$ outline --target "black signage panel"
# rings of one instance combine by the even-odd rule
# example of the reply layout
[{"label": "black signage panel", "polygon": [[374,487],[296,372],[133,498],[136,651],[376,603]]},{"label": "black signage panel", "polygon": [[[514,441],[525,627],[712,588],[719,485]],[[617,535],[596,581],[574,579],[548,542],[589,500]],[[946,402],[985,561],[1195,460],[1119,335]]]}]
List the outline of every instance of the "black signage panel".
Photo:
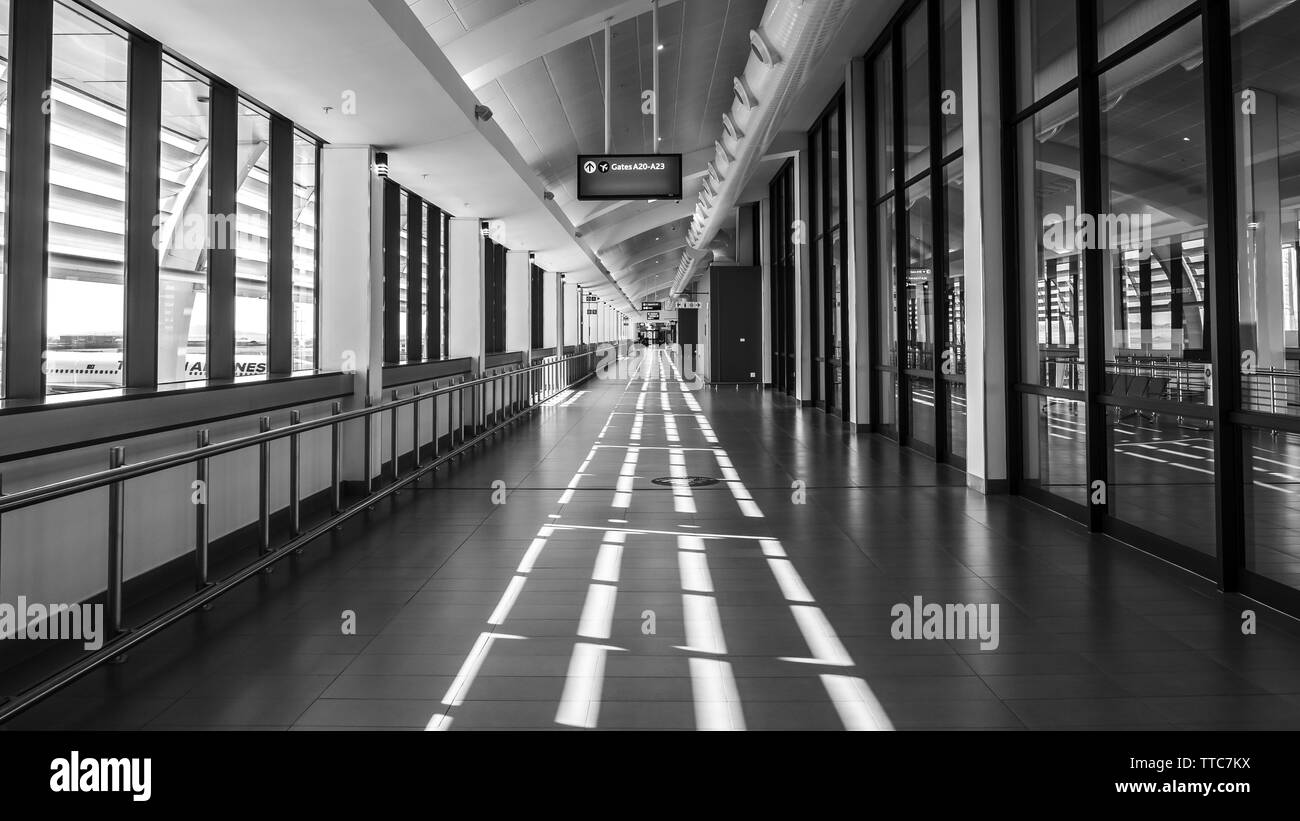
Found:
[{"label": "black signage panel", "polygon": [[641,311],[662,311],[662,302],[649,302],[643,301],[641,304]]},{"label": "black signage panel", "polygon": [[616,155],[577,155],[578,200],[680,200],[682,196],[682,154],[645,154],[641,155],[620,154]]}]

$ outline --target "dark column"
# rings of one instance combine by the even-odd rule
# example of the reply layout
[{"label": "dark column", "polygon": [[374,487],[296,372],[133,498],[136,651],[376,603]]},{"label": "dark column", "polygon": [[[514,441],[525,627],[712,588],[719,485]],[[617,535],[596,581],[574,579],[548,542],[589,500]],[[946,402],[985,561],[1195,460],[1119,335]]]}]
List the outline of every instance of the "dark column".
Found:
[{"label": "dark column", "polygon": [[1219,552],[1220,588],[1225,591],[1237,591],[1245,555],[1242,446],[1240,429],[1229,417],[1241,407],[1241,382],[1238,291],[1235,276],[1237,271],[1236,198],[1234,123],[1239,114],[1233,89],[1230,38],[1232,20],[1227,0],[1203,0],[1203,45],[1205,57],[1206,155],[1209,163],[1207,265],[1209,270],[1207,314],[1211,355],[1214,435],[1216,536]]},{"label": "dark column", "polygon": [[46,295],[49,185],[49,109],[53,16],[52,0],[29,0],[11,5],[9,99],[11,118],[8,165],[9,203],[6,213],[7,258],[4,388],[8,398],[39,398],[45,394],[43,363],[46,344]]},{"label": "dark column", "polygon": [[408,194],[408,223],[407,318],[407,360],[413,362],[421,361],[425,358],[423,340],[423,318],[421,309],[424,303],[424,295],[422,291],[423,241],[423,221],[424,203],[420,197]]},{"label": "dark column", "polygon": [[125,336],[124,383],[125,387],[146,388],[156,386],[158,374],[158,300],[159,256],[155,241],[155,219],[159,212],[159,181],[161,110],[161,47],[156,42],[137,36],[130,39],[128,123],[128,198],[126,206]]},{"label": "dark column", "polygon": [[238,151],[238,99],[236,89],[215,81],[211,87],[210,210],[213,226],[221,226],[214,236],[209,236],[208,363],[209,380],[232,379],[235,374],[235,338],[236,234]]},{"label": "dark column", "polygon": [[[1105,356],[1104,277],[1112,275],[1107,269],[1105,253],[1099,248],[1083,249],[1087,313],[1085,382],[1086,392],[1086,452],[1088,492],[1091,497],[1091,483],[1098,481],[1108,482],[1108,426],[1106,408],[1099,400],[1105,385]],[[1081,184],[1082,212],[1096,216],[1102,212],[1104,195],[1100,181],[1100,105],[1098,84],[1095,69],[1097,59],[1095,29],[1097,15],[1096,0],[1079,0],[1077,8],[1078,55],[1081,138]],[[1089,504],[1089,527],[1094,531],[1102,531],[1108,505]]]},{"label": "dark column", "polygon": [[270,129],[270,174],[269,217],[270,257],[268,291],[269,295],[269,372],[273,374],[287,374],[293,371],[292,347],[293,341],[293,299],[294,147],[294,130],[291,121],[273,114]]},{"label": "dark column", "polygon": [[441,345],[442,334],[441,299],[443,291],[443,279],[441,247],[443,222],[443,214],[441,210],[429,203],[428,225],[429,229],[428,250],[429,257],[428,330],[424,348],[427,359],[440,359],[442,354]]},{"label": "dark column", "polygon": [[384,295],[383,316],[383,362],[389,364],[399,363],[401,358],[400,335],[401,312],[400,303],[400,187],[390,180],[384,182],[383,205],[383,291]]}]

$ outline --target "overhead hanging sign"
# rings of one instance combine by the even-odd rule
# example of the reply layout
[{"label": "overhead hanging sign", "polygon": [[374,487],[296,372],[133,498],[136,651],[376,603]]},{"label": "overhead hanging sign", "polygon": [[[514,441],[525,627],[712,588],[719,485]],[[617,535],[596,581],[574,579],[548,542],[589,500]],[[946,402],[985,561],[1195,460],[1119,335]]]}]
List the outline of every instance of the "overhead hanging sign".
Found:
[{"label": "overhead hanging sign", "polygon": [[657,312],[651,312],[646,314],[646,321],[659,321],[661,315]]},{"label": "overhead hanging sign", "polygon": [[658,311],[662,310],[662,302],[649,302],[643,301],[641,304],[641,311]]},{"label": "overhead hanging sign", "polygon": [[681,154],[609,154],[605,155],[577,155],[578,200],[681,200],[683,186]]}]

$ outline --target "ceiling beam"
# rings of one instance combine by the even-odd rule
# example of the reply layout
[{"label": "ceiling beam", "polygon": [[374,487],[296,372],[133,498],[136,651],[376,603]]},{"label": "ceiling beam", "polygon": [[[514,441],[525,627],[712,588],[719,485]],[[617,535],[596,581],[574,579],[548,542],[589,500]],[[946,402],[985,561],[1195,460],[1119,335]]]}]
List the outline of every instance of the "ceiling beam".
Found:
[{"label": "ceiling beam", "polygon": [[[487,22],[443,45],[443,51],[471,89],[477,90],[509,72],[572,43],[602,31],[606,18],[615,24],[649,13],[649,3],[644,0],[628,0],[612,3],[608,0],[533,0]],[[660,9],[678,0],[660,0]]]}]

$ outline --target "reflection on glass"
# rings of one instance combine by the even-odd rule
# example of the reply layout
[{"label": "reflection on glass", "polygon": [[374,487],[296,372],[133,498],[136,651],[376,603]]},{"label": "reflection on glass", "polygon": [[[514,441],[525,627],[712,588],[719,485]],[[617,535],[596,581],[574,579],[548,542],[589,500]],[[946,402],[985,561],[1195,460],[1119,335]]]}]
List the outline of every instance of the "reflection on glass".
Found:
[{"label": "reflection on glass", "polygon": [[927,6],[923,3],[906,22],[903,31],[903,116],[905,181],[927,169],[930,159],[930,111],[933,104],[929,86],[929,56]]},{"label": "reflection on glass", "polygon": [[1300,434],[1248,429],[1243,432],[1243,451],[1245,460],[1244,485],[1246,509],[1246,569],[1292,587],[1300,587]]},{"label": "reflection on glass", "polygon": [[47,393],[55,393],[121,386],[124,325],[128,40],[120,31],[72,6],[56,2],[53,14],[52,82],[50,100],[50,146],[49,227],[46,331],[47,335],[46,376]]},{"label": "reflection on glass", "polygon": [[160,192],[157,240],[160,272],[158,302],[158,380],[160,384],[207,378],[207,310],[210,230],[209,209],[210,82],[167,57],[162,68],[162,108],[160,162]]},{"label": "reflection on glass", "polygon": [[942,0],[941,9],[942,18],[941,47],[941,75],[939,113],[942,123],[944,158],[962,147],[962,129],[961,0]]},{"label": "reflection on glass", "polygon": [[267,353],[269,309],[268,275],[269,271],[269,200],[270,156],[269,145],[270,117],[244,100],[240,100],[238,121],[238,149],[235,323],[235,376],[265,375],[268,366]]},{"label": "reflection on glass", "polygon": [[1017,192],[1021,241],[1020,289],[1022,382],[1072,390],[1083,390],[1085,365],[1085,303],[1082,252],[1064,227],[1080,213],[1079,157],[1077,96],[1073,92],[1017,126],[1018,159]]},{"label": "reflection on glass", "polygon": [[933,209],[929,179],[923,179],[906,190],[907,215],[908,265],[904,283],[906,304],[906,352],[905,369],[931,371],[934,367],[934,296],[933,292],[934,238]]},{"label": "reflection on glass", "polygon": [[893,199],[887,199],[875,208],[877,250],[872,280],[877,290],[876,355],[878,367],[885,369],[878,372],[879,387],[877,407],[879,431],[892,438],[897,438],[897,388],[894,370],[898,365],[897,305],[896,281],[897,265],[894,208]]},{"label": "reflection on glass", "polygon": [[[1107,210],[1096,217],[1094,241],[1106,254],[1104,351],[1108,377],[1104,392],[1150,400],[1163,399],[1204,404],[1208,401],[1209,340],[1206,328],[1209,275],[1205,251],[1207,216],[1203,89],[1200,55],[1200,21],[1181,28],[1101,76],[1102,171],[1108,197]],[[1151,128],[1151,117],[1159,111],[1159,130]]]},{"label": "reflection on glass", "polygon": [[439,276],[441,291],[440,297],[441,337],[441,345],[439,358],[446,358],[448,354],[449,324],[450,319],[447,312],[448,289],[449,285],[447,243],[449,231],[449,222],[450,216],[444,213],[441,217],[440,233]]},{"label": "reflection on glass", "polygon": [[294,370],[313,370],[317,366],[316,343],[318,178],[318,162],[319,148],[317,142],[301,133],[295,133],[294,198],[293,311],[292,366]]},{"label": "reflection on glass", "polygon": [[422,253],[420,307],[421,305],[421,332],[424,343],[422,347],[425,359],[437,359],[437,351],[429,350],[428,343],[429,311],[429,271],[430,267],[429,250],[429,218],[430,208],[423,203],[420,210],[421,237]]},{"label": "reflection on glass", "polygon": [[872,66],[873,80],[873,100],[875,104],[874,128],[876,196],[882,195],[893,189],[894,145],[893,116],[892,61],[892,47],[887,45],[875,59]]},{"label": "reflection on glass", "polygon": [[407,291],[408,247],[408,224],[409,214],[408,193],[403,189],[399,193],[399,271],[399,345],[400,349],[399,362],[408,362],[407,349],[407,312],[408,308]]},{"label": "reflection on glass", "polygon": [[1110,408],[1108,502],[1110,515],[1143,530],[1209,555],[1216,553],[1215,512],[1214,432],[1210,421],[1123,408]]},{"label": "reflection on glass", "polygon": [[1082,505],[1087,502],[1085,443],[1086,439],[1085,404],[1081,401],[1027,395],[1022,397],[1024,418],[1022,447],[1023,453],[1022,480],[1025,485]]},{"label": "reflection on glass", "polygon": [[1233,15],[1232,64],[1234,68],[1236,157],[1239,323],[1240,345],[1252,361],[1241,377],[1243,408],[1254,412],[1293,416],[1300,416],[1300,285],[1296,253],[1300,246],[1300,178],[1293,172],[1300,155],[1300,77],[1292,68],[1293,43],[1300,32],[1300,3],[1273,4],[1265,9],[1254,3],[1233,0],[1230,6]]},{"label": "reflection on glass", "polygon": [[1047,3],[1040,0],[1016,0],[1016,108],[1021,110],[1077,77],[1076,30],[1077,32],[1075,0],[1053,0]]},{"label": "reflection on glass", "polygon": [[948,393],[947,422],[949,452],[960,463],[966,457],[966,377],[964,243],[963,163],[957,159],[944,168],[944,202],[947,237],[945,290],[941,304],[947,348],[940,363],[940,370]]},{"label": "reflection on glass", "polygon": [[910,417],[908,430],[914,442],[933,446],[935,433],[934,382],[928,375],[935,367],[935,300],[933,290],[934,262],[934,219],[929,176],[906,190],[908,255],[908,268],[905,275],[906,359],[904,366],[909,375]]}]

